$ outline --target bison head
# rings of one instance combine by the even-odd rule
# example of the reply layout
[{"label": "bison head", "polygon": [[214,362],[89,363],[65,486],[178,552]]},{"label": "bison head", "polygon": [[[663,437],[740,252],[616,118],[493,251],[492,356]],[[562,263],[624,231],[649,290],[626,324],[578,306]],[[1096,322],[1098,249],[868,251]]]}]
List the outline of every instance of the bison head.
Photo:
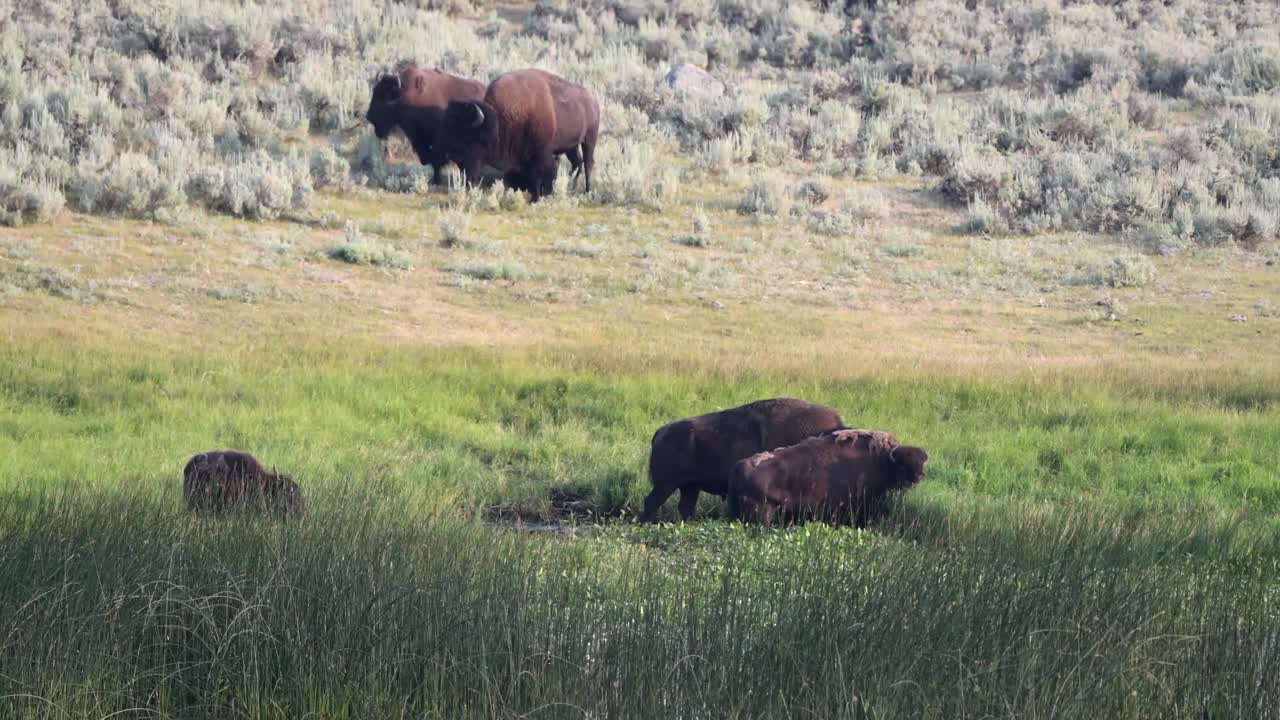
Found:
[{"label": "bison head", "polygon": [[400,76],[395,75],[383,74],[374,86],[369,107],[366,114],[366,119],[373,125],[376,136],[380,139],[385,140],[397,126],[397,111],[402,91]]},{"label": "bison head", "polygon": [[889,451],[887,458],[890,468],[889,489],[905,489],[915,485],[924,477],[925,466],[929,459],[926,451],[921,447],[897,445]]},{"label": "bison head", "polygon": [[493,106],[481,101],[451,101],[445,110],[439,131],[438,142],[447,156],[456,160],[468,178],[477,178],[482,164],[490,160],[489,153],[497,148],[498,118]]},{"label": "bison head", "polygon": [[303,510],[303,501],[301,491],[295,481],[288,475],[278,474],[269,481],[266,488],[266,499],[272,508],[283,514],[289,515],[300,514]]}]

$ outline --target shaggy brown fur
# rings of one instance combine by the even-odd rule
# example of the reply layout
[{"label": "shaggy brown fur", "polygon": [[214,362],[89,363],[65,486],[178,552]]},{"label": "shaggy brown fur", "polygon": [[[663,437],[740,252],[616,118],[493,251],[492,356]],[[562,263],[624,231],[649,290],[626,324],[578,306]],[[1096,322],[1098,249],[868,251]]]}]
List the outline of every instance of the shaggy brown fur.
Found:
[{"label": "shaggy brown fur", "polygon": [[396,75],[388,74],[382,75],[374,86],[366,118],[374,127],[375,134],[384,141],[398,126],[410,142],[423,165],[430,164],[433,169],[433,181],[439,182],[441,168],[449,161],[458,162],[458,158],[448,156],[440,138],[441,122],[446,108],[451,101],[479,101],[485,96],[485,86],[480,82],[455,76],[435,70],[409,66]]},{"label": "shaggy brown fur", "polygon": [[653,489],[646,499],[641,521],[652,521],[665,500],[678,489],[681,494],[679,508],[682,518],[687,519],[693,514],[700,491],[722,496],[727,493],[729,473],[737,461],[767,449],[790,445],[810,436],[844,427],[839,414],[829,407],[791,398],[778,398],[758,401],[738,407],[674,422],[660,428],[652,439],[649,467]]},{"label": "shaggy brown fur", "polygon": [[469,182],[476,182],[483,164],[504,172],[504,182],[514,189],[530,191],[533,202],[552,191],[557,172],[558,155],[566,155],[571,163],[575,185],[580,168],[586,191],[589,191],[600,121],[598,99],[586,88],[541,70],[528,69],[502,74],[490,84],[482,101],[456,101],[449,104],[442,123],[442,138],[451,157],[459,157]]},{"label": "shaggy brown fur", "polygon": [[777,515],[800,518],[813,516],[832,521],[852,521],[861,528],[879,508],[883,497],[890,492],[911,487],[922,479],[928,456],[923,448],[900,445],[893,435],[879,431],[846,429],[809,438],[789,447],[754,455],[737,463],[733,468],[729,483],[729,512],[732,517],[772,524]]},{"label": "shaggy brown fur", "polygon": [[197,454],[188,461],[183,472],[183,493],[190,511],[218,514],[241,509],[253,509],[289,515],[302,513],[303,503],[300,488],[289,476],[265,470],[251,454],[228,450]]}]

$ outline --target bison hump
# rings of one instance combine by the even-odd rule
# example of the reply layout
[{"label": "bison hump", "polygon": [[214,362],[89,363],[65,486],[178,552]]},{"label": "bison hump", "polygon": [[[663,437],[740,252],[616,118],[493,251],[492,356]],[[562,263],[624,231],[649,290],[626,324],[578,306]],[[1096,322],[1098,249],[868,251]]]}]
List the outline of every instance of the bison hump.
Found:
[{"label": "bison hump", "polygon": [[899,444],[896,438],[891,434],[883,431],[859,429],[844,429],[832,433],[831,437],[837,444],[856,443],[870,451],[887,453]]}]

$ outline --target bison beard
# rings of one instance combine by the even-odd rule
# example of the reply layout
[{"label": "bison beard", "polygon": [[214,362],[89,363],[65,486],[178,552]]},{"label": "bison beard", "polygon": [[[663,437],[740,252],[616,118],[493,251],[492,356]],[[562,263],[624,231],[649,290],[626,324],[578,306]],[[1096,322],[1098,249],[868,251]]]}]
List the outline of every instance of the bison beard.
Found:
[{"label": "bison beard", "polygon": [[728,492],[729,473],[737,461],[769,448],[790,445],[812,435],[844,427],[839,414],[832,408],[792,398],[779,398],[759,401],[738,407],[674,422],[660,428],[653,437],[649,465],[653,488],[645,500],[641,522],[651,522],[667,498],[676,491],[680,491],[679,511],[683,519],[691,518],[701,491],[722,496]]},{"label": "bison beard", "polygon": [[289,515],[301,513],[303,506],[300,488],[289,476],[265,470],[251,454],[234,451],[214,451],[193,456],[183,469],[183,491],[189,512],[220,514],[238,510],[257,510]]},{"label": "bison beard", "polygon": [[530,192],[533,202],[553,192],[558,170],[558,156],[565,155],[573,168],[575,186],[580,175],[588,192],[599,128],[599,106],[593,95],[583,87],[539,70],[521,70],[502,75],[490,85],[482,101],[453,102],[445,109],[441,135],[451,156],[459,158],[469,183],[477,182],[482,164],[486,164],[503,171],[505,185],[514,190]]},{"label": "bison beard", "polygon": [[729,493],[729,512],[731,517],[771,525],[776,518],[799,519],[814,517],[835,522],[849,521],[862,528],[880,508],[887,493],[909,488],[922,480],[929,455],[921,448],[901,445],[888,433],[864,430],[840,430],[804,440],[792,446],[754,455],[737,463],[731,474]]}]

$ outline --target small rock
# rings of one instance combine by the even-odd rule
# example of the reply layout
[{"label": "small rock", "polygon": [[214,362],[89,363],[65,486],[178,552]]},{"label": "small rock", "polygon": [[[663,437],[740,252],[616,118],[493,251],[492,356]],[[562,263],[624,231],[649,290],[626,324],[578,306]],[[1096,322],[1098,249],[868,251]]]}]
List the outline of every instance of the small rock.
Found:
[{"label": "small rock", "polygon": [[672,67],[664,79],[665,83],[674,90],[700,93],[713,96],[721,96],[725,90],[724,84],[701,68],[687,63],[681,63]]},{"label": "small rock", "polygon": [[1244,315],[1239,313],[1230,315],[1230,321],[1235,322],[1246,322],[1248,318]]}]

